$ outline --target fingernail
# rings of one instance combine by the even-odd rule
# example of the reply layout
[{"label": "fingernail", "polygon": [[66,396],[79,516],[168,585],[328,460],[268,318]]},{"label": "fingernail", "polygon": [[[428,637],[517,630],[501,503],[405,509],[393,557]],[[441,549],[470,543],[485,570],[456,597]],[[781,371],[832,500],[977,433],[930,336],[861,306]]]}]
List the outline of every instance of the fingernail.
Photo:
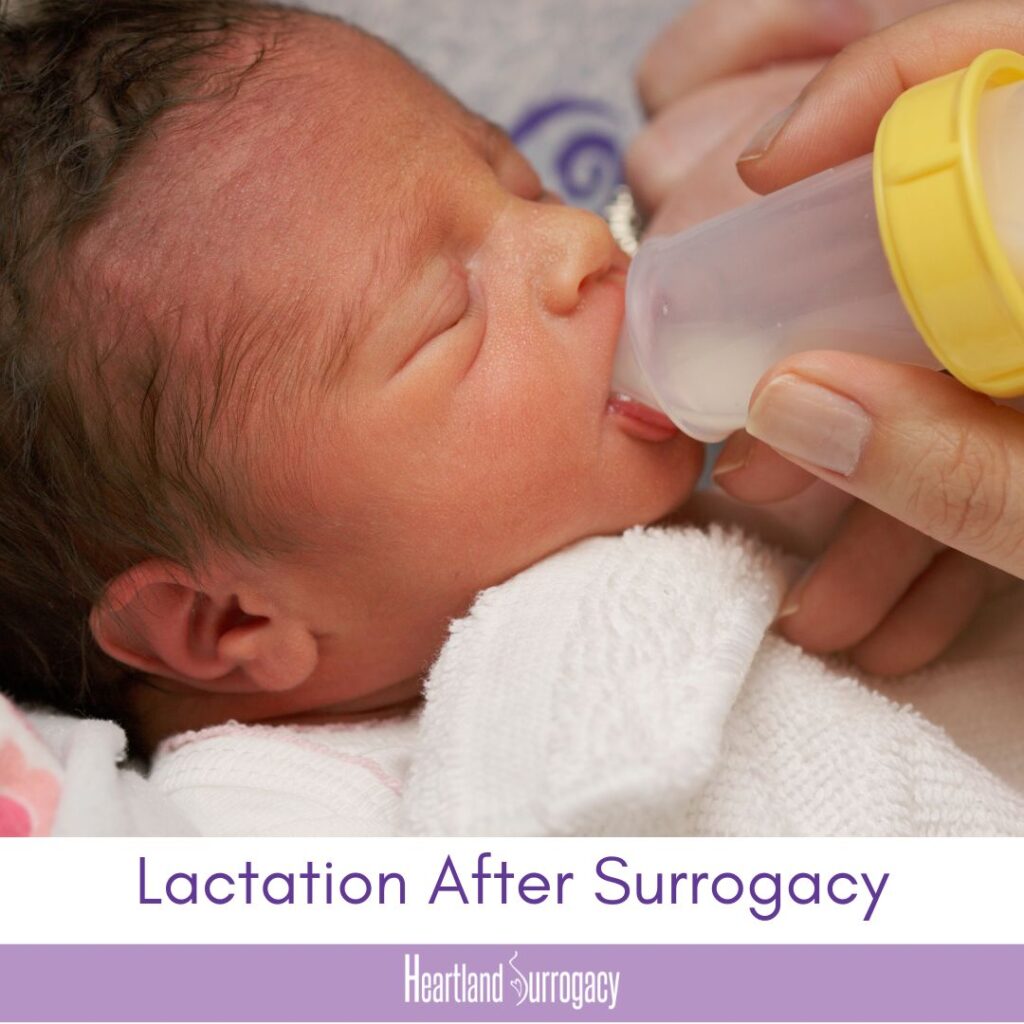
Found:
[{"label": "fingernail", "polygon": [[780,609],[775,618],[776,623],[797,613],[800,609],[807,582],[812,574],[813,566],[805,571],[787,593]]},{"label": "fingernail", "polygon": [[763,157],[799,105],[800,100],[798,99],[776,114],[759,129],[744,148],[737,159],[737,163],[752,161]]},{"label": "fingernail", "polygon": [[796,614],[799,610],[802,593],[799,592],[787,594],[782,607],[778,613],[775,620],[777,622]]},{"label": "fingernail", "polygon": [[848,476],[856,469],[872,429],[871,419],[860,405],[847,397],[794,374],[782,374],[771,381],[758,395],[749,411],[746,431],[780,452],[820,468]]},{"label": "fingernail", "polygon": [[716,481],[722,477],[746,466],[749,462],[754,450],[753,441],[747,436],[740,434],[732,439],[721,453],[711,473],[712,479]]}]

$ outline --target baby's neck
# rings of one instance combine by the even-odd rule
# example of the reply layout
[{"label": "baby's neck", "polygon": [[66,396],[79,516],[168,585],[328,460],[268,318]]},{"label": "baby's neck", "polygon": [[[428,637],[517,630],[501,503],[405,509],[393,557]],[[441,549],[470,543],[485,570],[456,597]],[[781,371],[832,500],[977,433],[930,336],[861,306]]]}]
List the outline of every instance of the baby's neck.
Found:
[{"label": "baby's neck", "polygon": [[163,741],[177,734],[204,729],[233,721],[245,724],[278,725],[314,725],[343,722],[354,722],[399,716],[414,710],[421,702],[424,679],[422,674],[380,690],[346,701],[325,705],[303,706],[301,690],[278,693],[213,693],[171,680],[150,676],[135,685],[129,695],[129,731],[140,752],[149,754]]}]

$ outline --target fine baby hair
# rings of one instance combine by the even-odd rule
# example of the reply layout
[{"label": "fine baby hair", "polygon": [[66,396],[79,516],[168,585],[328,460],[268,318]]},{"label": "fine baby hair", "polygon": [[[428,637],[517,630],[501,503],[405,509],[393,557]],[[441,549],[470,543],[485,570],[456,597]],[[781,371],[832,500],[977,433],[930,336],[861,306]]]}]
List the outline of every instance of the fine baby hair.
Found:
[{"label": "fine baby hair", "polygon": [[131,171],[132,157],[151,135],[154,123],[185,103],[229,96],[245,76],[262,73],[266,52],[211,75],[205,70],[209,57],[228,53],[233,33],[263,27],[282,32],[288,12],[273,5],[242,0],[45,0],[16,8],[0,6],[0,274],[0,650],[4,689],[17,700],[80,713],[117,715],[129,669],[103,654],[90,636],[88,614],[107,580],[141,557],[166,557],[186,566],[205,537],[243,550],[259,542],[248,512],[227,488],[231,467],[211,464],[206,443],[216,428],[216,396],[226,381],[205,379],[182,359],[171,365],[161,337],[167,322],[152,323],[138,297],[118,292],[116,281],[84,256],[79,244]]}]

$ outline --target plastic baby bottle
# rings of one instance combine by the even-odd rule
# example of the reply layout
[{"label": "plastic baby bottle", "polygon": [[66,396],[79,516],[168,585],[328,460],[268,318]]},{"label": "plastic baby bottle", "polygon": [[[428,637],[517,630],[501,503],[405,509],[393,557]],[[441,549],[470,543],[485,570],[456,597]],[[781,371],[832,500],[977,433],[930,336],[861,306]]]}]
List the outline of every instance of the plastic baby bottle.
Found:
[{"label": "plastic baby bottle", "polygon": [[894,104],[879,127],[874,153],[805,180],[678,235],[643,241],[628,273],[625,324],[616,358],[613,389],[665,412],[684,432],[701,441],[717,441],[744,425],[750,397],[759,377],[785,356],[809,349],[838,349],[949,370],[967,386],[999,398],[1024,394],[1024,56],[1001,50],[983,53],[966,69],[912,88]]}]

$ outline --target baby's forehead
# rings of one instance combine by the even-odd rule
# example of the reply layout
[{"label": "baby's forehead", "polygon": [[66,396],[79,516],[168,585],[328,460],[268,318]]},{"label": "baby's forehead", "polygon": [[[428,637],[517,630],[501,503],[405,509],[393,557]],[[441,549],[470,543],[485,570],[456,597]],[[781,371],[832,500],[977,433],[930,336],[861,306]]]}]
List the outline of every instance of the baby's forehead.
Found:
[{"label": "baby's forehead", "polygon": [[449,170],[447,159],[455,149],[476,149],[493,128],[385,43],[355,28],[325,17],[305,14],[296,30],[274,43],[265,74],[255,76],[250,88],[239,91],[236,109],[223,111],[224,131],[214,118],[207,123],[206,140],[210,150],[209,166],[255,195],[262,187],[268,195],[286,201],[304,196],[309,204],[344,210],[354,228],[373,229],[405,199],[422,206],[432,182],[443,182]]},{"label": "baby's forehead", "polygon": [[[368,322],[389,309],[389,292],[411,272],[425,233],[439,231],[437,210],[451,205],[446,192],[484,140],[495,141],[495,132],[383,43],[330,20],[305,17],[273,39],[245,37],[214,71],[236,86],[226,96],[190,103],[172,111],[126,165],[105,214],[83,238],[75,261],[87,295],[102,295],[112,317],[129,316],[134,339],[155,339],[159,362],[190,388],[200,382],[192,404],[220,409],[223,429],[267,408],[280,415],[317,396],[312,390],[344,373],[347,355],[367,334]],[[121,347],[129,370],[138,352],[128,343]]]},{"label": "baby's forehead", "polygon": [[[352,26],[318,15],[303,16],[296,31],[281,42],[275,58],[279,74],[268,78],[260,100],[265,105],[278,105],[283,115],[289,104],[302,104],[302,114],[316,136],[332,127],[356,135],[366,134],[379,144],[450,127],[473,131],[482,120],[465,108],[456,98],[386,42]],[[274,85],[287,87],[283,95],[276,94]]]},{"label": "baby's forehead", "polygon": [[326,265],[337,268],[338,285],[381,270],[379,249],[385,244],[390,265],[407,249],[435,193],[445,188],[446,156],[456,146],[474,147],[489,128],[390,47],[358,30],[328,18],[304,14],[272,38],[247,38],[225,59],[233,68],[249,67],[228,99],[190,104],[173,113],[133,163],[110,212],[95,255],[114,279],[135,278],[141,290],[188,295],[213,305],[228,285],[227,277],[249,278],[250,290],[262,295],[300,293]]}]

